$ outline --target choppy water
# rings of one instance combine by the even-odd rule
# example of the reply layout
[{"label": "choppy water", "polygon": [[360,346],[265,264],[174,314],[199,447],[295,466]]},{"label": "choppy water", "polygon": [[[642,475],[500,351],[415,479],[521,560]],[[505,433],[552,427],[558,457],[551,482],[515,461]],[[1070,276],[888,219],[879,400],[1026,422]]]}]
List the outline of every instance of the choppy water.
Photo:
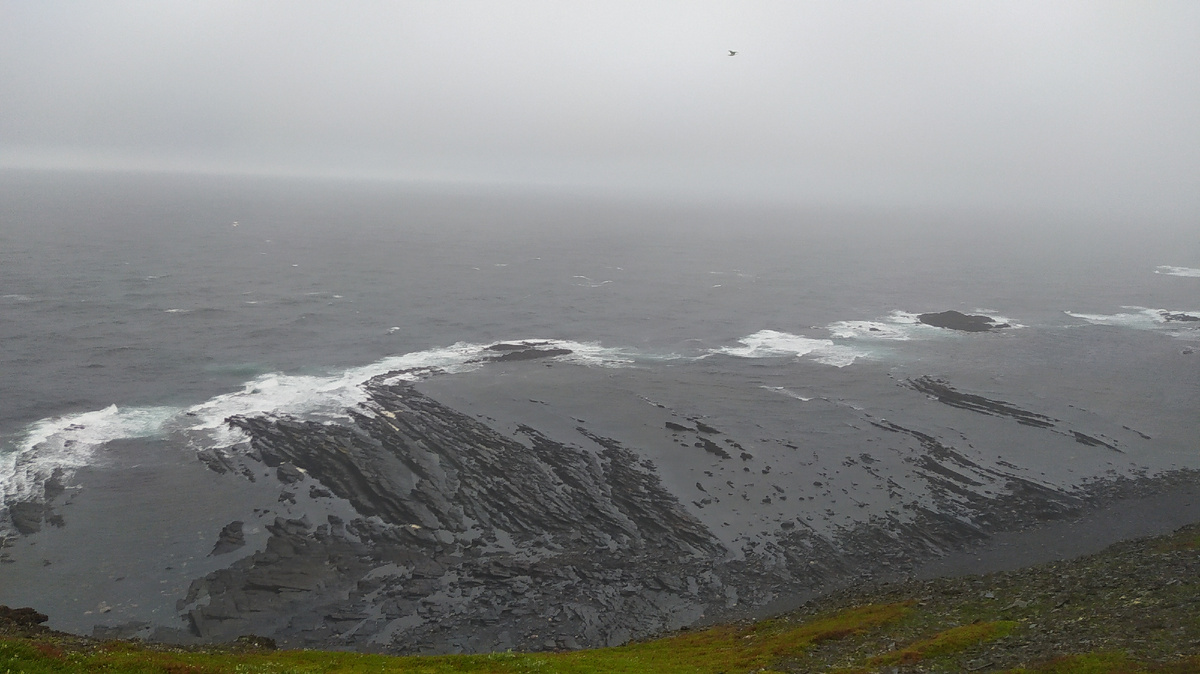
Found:
[{"label": "choppy water", "polygon": [[[588,368],[665,368],[706,361],[725,405],[735,409],[744,394],[746,417],[770,413],[755,402],[764,388],[797,402],[844,395],[848,381],[879,372],[954,375],[990,384],[1010,398],[1068,390],[1074,406],[1125,410],[1133,423],[1169,424],[1170,466],[1188,462],[1186,441],[1200,425],[1200,355],[1181,357],[1200,343],[1200,323],[1177,318],[1200,315],[1200,241],[1177,229],[1092,227],[1087,223],[1050,224],[960,215],[849,215],[742,207],[693,207],[481,192],[423,192],[391,186],[219,178],[5,173],[0,178],[0,490],[8,501],[26,494],[55,467],[70,469],[98,461],[96,449],[118,438],[162,437],[197,448],[233,440],[222,419],[234,413],[271,413],[335,417],[361,397],[360,382],[388,371],[426,367],[462,373],[489,367],[477,360],[484,347],[502,340],[548,340],[573,352],[560,360]],[[949,309],[986,313],[1013,326],[997,334],[966,335],[921,325],[915,314]],[[763,384],[763,373],[800,372],[804,387]],[[855,389],[856,405],[871,407],[870,397]]]}]

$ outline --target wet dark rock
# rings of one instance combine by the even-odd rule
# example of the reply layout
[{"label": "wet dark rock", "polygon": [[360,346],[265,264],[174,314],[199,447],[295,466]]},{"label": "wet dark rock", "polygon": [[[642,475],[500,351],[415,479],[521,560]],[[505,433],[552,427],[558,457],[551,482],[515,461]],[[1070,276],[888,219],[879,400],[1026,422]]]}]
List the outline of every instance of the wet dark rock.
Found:
[{"label": "wet dark rock", "polygon": [[1077,431],[1071,431],[1076,442],[1087,446],[1100,447],[1104,447],[1119,452],[1121,451],[1117,447],[1110,443]]},{"label": "wet dark rock", "polygon": [[[400,652],[439,652],[545,648],[550,637],[560,649],[616,644],[689,625],[702,613],[711,620],[762,604],[784,593],[815,592],[884,571],[902,573],[922,560],[980,542],[994,532],[1070,516],[1134,484],[1065,492],[1025,479],[994,464],[979,465],[946,440],[884,420],[863,419],[892,434],[917,478],[927,480],[932,500],[829,534],[810,529],[803,517],[780,522],[774,536],[750,541],[735,556],[662,485],[652,462],[618,442],[578,426],[574,443],[551,438],[526,425],[507,435],[414,389],[379,377],[365,387],[369,398],[339,423],[310,422],[280,416],[230,417],[229,423],[250,435],[250,453],[275,467],[293,466],[355,513],[344,519],[321,511],[319,527],[305,518],[281,517],[268,526],[263,547],[194,582],[178,608],[195,640],[227,640],[246,633],[264,634],[289,647],[329,647]],[[955,391],[944,383],[922,377],[923,386],[972,411],[1011,417],[1046,429],[1054,420],[1001,402]],[[810,482],[825,491],[839,487],[838,478],[820,473],[788,485]],[[723,459],[731,456],[722,446],[700,435],[695,445]],[[786,498],[775,484],[767,500]],[[707,470],[716,494],[721,481]],[[697,510],[714,501],[694,501]]]},{"label": "wet dark rock", "polygon": [[1195,316],[1184,313],[1173,313],[1164,311],[1159,313],[1167,322],[1200,322],[1200,316]]},{"label": "wet dark rock", "polygon": [[233,467],[226,456],[218,450],[213,448],[209,448],[197,452],[197,458],[207,466],[211,470],[219,474],[224,474],[231,471]]},{"label": "wet dark rock", "polygon": [[46,509],[45,504],[35,501],[23,501],[9,505],[9,516],[14,527],[20,534],[27,535],[41,531],[43,521],[45,517]]},{"label": "wet dark rock", "polygon": [[234,647],[246,649],[272,651],[277,649],[277,645],[275,640],[270,638],[251,634],[252,635],[243,635],[236,638],[233,642]]},{"label": "wet dark rock", "polygon": [[499,343],[488,346],[485,350],[503,352],[521,351],[536,347],[548,345],[549,342],[526,341],[518,343]]},{"label": "wet dark rock", "polygon": [[943,312],[919,314],[918,319],[921,323],[935,327],[968,332],[984,332],[996,329],[1011,327],[1008,323],[997,323],[989,316],[964,314],[953,310]]},{"label": "wet dark rock", "polygon": [[905,382],[911,388],[930,396],[943,403],[955,407],[993,416],[1009,417],[1024,425],[1045,428],[1053,428],[1055,420],[1047,416],[1024,410],[1004,401],[993,400],[977,395],[957,391],[946,382],[929,376],[924,376]]},{"label": "wet dark rock", "polygon": [[[232,417],[229,423],[249,433],[254,451],[280,465],[291,464],[354,507],[361,517],[344,524],[316,527],[303,521],[280,519],[270,526],[265,548],[195,582],[181,606],[194,637],[212,641],[252,630],[293,644],[322,643],[353,633],[346,645],[374,643],[396,650],[487,650],[503,647],[539,648],[543,643],[535,637],[552,615],[577,646],[622,643],[630,638],[680,626],[680,608],[723,601],[723,581],[712,572],[712,560],[724,558],[724,548],[660,483],[652,466],[614,440],[577,428],[590,448],[559,443],[526,426],[518,427],[523,443],[422,395],[406,384],[370,384],[370,400],[344,425],[310,423],[278,417]],[[372,643],[385,624],[403,616],[406,626]],[[688,576],[699,579],[687,585],[677,579]]]},{"label": "wet dark rock", "polygon": [[277,478],[285,484],[291,484],[303,480],[305,476],[304,472],[290,463],[282,463],[277,467],[276,472]]},{"label": "wet dark rock", "polygon": [[533,360],[535,359],[548,358],[571,354],[572,350],[561,348],[551,348],[545,349],[531,348],[517,351],[508,351],[497,357],[493,360],[505,362]]},{"label": "wet dark rock", "polygon": [[245,545],[245,539],[243,529],[244,523],[241,521],[233,521],[224,527],[218,536],[218,540],[209,556],[215,556],[231,552]]},{"label": "wet dark rock", "polygon": [[41,613],[30,607],[12,608],[0,604],[0,623],[8,623],[16,626],[25,627],[31,627],[47,622],[49,619],[47,615]]},{"label": "wet dark rock", "polygon": [[722,432],[717,429],[710,426],[698,420],[692,419],[693,423],[695,423],[698,431],[703,433],[710,434],[719,434]]},{"label": "wet dark rock", "polygon": [[702,448],[707,452],[712,454],[722,459],[729,459],[733,457],[723,448],[707,438],[699,437],[694,446]]}]

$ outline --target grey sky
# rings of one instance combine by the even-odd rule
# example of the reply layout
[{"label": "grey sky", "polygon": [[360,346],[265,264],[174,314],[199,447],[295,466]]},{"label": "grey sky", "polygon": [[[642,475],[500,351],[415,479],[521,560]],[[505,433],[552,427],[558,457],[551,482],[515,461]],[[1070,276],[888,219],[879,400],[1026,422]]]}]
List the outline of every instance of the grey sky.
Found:
[{"label": "grey sky", "polygon": [[1200,1],[821,2],[524,2],[76,2],[0,0],[0,166],[78,167],[300,173],[474,182],[559,184],[638,193],[693,194],[830,203],[1015,206],[1022,208],[1079,209],[1189,218],[1200,215]]}]

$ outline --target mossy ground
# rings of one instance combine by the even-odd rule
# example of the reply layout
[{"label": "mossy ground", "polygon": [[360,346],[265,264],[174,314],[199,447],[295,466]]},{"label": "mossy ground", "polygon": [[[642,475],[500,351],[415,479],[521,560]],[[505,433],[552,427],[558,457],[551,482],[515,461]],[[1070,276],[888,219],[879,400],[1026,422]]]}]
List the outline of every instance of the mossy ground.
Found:
[{"label": "mossy ground", "polygon": [[149,674],[218,674],[231,673],[296,674],[382,672],[422,674],[460,673],[596,673],[729,674],[783,672],[1002,672],[1013,674],[1200,674],[1200,528],[1197,524],[1168,537],[1120,544],[1098,555],[1007,573],[864,588],[828,596],[797,612],[761,622],[723,625],[614,648],[569,652],[403,657],[336,652],[264,650],[238,646],[185,649],[135,642],[93,640],[34,628],[0,627],[0,674],[99,672]]}]

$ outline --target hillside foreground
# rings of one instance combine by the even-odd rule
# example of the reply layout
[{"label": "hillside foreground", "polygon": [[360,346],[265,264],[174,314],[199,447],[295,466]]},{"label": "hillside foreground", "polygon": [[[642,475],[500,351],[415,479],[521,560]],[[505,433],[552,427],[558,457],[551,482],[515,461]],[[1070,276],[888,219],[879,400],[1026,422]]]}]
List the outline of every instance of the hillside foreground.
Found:
[{"label": "hillside foreground", "polygon": [[667,674],[728,674],[784,672],[1000,672],[1116,674],[1200,672],[1200,524],[1192,524],[1169,535],[1119,543],[1091,556],[999,573],[857,587],[815,599],[797,611],[758,622],[744,622],[683,631],[657,639],[611,648],[561,652],[426,656],[394,656],[342,652],[275,650],[271,641],[250,636],[220,647],[187,647],[76,636],[41,627],[45,617],[32,610],[0,608],[0,674],[89,672],[189,674],[250,673],[293,674],[389,672],[418,674],[560,672],[565,674],[653,672]]}]

